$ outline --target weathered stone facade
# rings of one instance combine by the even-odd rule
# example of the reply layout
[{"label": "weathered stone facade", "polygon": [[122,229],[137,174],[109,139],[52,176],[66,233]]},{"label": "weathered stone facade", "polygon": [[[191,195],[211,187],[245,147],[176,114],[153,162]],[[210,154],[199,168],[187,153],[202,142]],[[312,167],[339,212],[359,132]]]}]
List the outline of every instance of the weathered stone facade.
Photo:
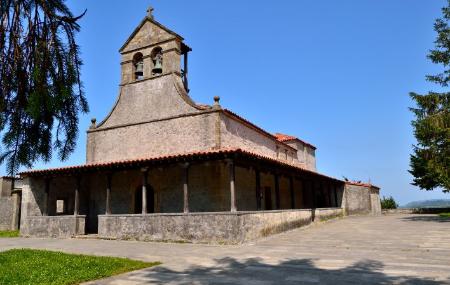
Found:
[{"label": "weathered stone facade", "polygon": [[87,132],[86,165],[24,172],[22,219],[22,236],[68,237],[88,233],[98,233],[99,237],[146,240],[184,240],[196,242],[239,243],[329,218],[341,216],[345,209],[348,213],[370,211],[377,198],[377,191],[360,199],[359,189],[347,190],[343,181],[321,174],[316,170],[315,147],[295,137],[279,134],[271,134],[232,112],[221,107],[220,98],[216,97],[213,105],[196,104],[190,97],[187,81],[187,66],[181,67],[181,57],[186,64],[190,48],[183,42],[183,38],[154,20],[152,16],[146,16],[121,49],[121,83],[118,99],[107,117],[98,124],[95,119]]},{"label": "weathered stone facade", "polygon": [[[150,241],[182,241],[206,243],[231,244],[237,244],[253,240],[299,227],[311,224],[314,216],[316,221],[324,221],[343,216],[343,211],[340,207],[331,209],[280,210],[257,212],[239,212],[233,213],[227,212],[180,214],[153,214],[145,216],[139,215],[109,215],[99,216],[99,236],[106,238],[128,239]],[[315,215],[311,215],[314,210]]]},{"label": "weathered stone facade", "polygon": [[7,230],[17,230],[19,227],[20,214],[21,202],[21,180],[16,178],[14,180],[9,177],[1,177],[0,180],[0,231]]},{"label": "weathered stone facade", "polygon": [[350,182],[345,184],[345,188],[343,196],[345,200],[342,206],[345,208],[346,214],[352,215],[355,214],[366,214],[381,215],[381,206],[379,194],[379,188],[371,184],[357,183]]}]

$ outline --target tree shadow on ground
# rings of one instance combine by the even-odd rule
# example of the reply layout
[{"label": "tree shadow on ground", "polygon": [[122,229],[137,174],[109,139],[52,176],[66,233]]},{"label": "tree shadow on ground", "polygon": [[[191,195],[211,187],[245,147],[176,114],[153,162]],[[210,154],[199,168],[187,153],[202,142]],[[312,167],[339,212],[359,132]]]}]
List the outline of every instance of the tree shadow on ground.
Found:
[{"label": "tree shadow on ground", "polygon": [[409,221],[418,221],[433,222],[446,223],[450,223],[450,218],[442,217],[441,217],[438,215],[412,215],[414,216],[409,216],[401,218],[402,220]]},{"label": "tree shadow on ground", "polygon": [[266,263],[258,258],[247,259],[242,261],[232,258],[215,259],[216,265],[208,266],[192,266],[186,270],[178,271],[171,270],[163,267],[154,268],[146,273],[145,279],[153,284],[194,284],[201,285],[206,284],[210,285],[215,284],[256,284],[260,285],[271,284],[331,284],[335,285],[340,284],[442,284],[450,282],[450,279],[445,281],[437,281],[430,279],[408,276],[388,276],[382,272],[384,267],[382,262],[371,260],[364,260],[347,267],[336,269],[324,269],[316,266],[313,259],[302,259],[290,260],[277,264]]}]

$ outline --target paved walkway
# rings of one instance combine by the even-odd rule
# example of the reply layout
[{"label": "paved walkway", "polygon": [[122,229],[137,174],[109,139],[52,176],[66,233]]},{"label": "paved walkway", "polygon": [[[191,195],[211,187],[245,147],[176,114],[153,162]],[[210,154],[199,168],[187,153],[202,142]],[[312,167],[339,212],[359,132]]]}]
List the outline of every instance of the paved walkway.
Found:
[{"label": "paved walkway", "polygon": [[147,284],[246,284],[250,285],[281,284],[450,284],[450,220],[442,220],[432,215],[397,215],[374,217],[351,217],[274,236],[256,243],[239,246],[216,246],[185,244],[150,243],[126,241],[33,239],[0,239],[0,251],[12,248],[42,248],[77,253],[118,256],[149,261],[162,261],[163,265],[89,283],[90,284],[128,285]]}]

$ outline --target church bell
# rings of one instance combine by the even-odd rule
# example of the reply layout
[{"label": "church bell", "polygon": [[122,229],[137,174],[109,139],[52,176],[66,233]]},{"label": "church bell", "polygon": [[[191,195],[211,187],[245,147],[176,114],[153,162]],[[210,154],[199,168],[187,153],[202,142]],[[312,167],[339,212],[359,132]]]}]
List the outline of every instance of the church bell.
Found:
[{"label": "church bell", "polygon": [[135,72],[136,78],[142,78],[143,76],[143,62],[141,61],[136,64],[136,68]]},{"label": "church bell", "polygon": [[154,74],[158,74],[162,73],[162,65],[160,60],[156,60],[154,67],[152,70],[152,71]]}]

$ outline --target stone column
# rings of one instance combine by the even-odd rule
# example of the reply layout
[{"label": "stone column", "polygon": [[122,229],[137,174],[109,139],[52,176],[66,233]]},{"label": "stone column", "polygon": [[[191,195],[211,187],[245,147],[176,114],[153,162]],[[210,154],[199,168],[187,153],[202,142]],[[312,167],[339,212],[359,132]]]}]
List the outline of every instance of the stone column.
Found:
[{"label": "stone column", "polygon": [[231,212],[235,212],[237,211],[236,204],[235,185],[235,167],[233,159],[228,161],[229,172],[230,192],[230,196]]},{"label": "stone column", "polygon": [[50,178],[46,178],[45,181],[45,204],[46,202],[45,208],[43,214],[43,216],[47,216],[49,215],[50,201]]},{"label": "stone column", "polygon": [[280,209],[280,197],[279,180],[279,175],[277,174],[274,175],[275,181],[275,188],[276,208],[277,210]]},{"label": "stone column", "polygon": [[312,208],[315,209],[316,207],[316,193],[315,184],[311,179],[310,184],[311,188],[312,200]]},{"label": "stone column", "polygon": [[189,213],[189,194],[188,189],[189,167],[189,163],[185,163],[182,165],[183,171],[183,193],[184,201],[183,206],[184,204],[183,210],[184,208],[184,213]]},{"label": "stone column", "polygon": [[74,216],[79,215],[79,195],[81,178],[82,177],[78,176],[76,178],[76,184],[74,196]]},{"label": "stone column", "polygon": [[337,190],[337,186],[332,187],[334,188],[334,195],[335,203],[335,207],[339,207],[338,204]]},{"label": "stone column", "polygon": [[106,215],[110,215],[112,213],[111,208],[111,197],[112,179],[112,175],[113,174],[109,173],[107,175],[107,180],[106,197],[106,206],[105,213]]},{"label": "stone column", "polygon": [[295,198],[294,183],[294,179],[291,175],[289,178],[290,193],[291,197],[291,209],[295,209],[296,208],[295,205]]},{"label": "stone column", "polygon": [[14,188],[12,192],[13,204],[13,215],[11,225],[11,229],[14,230],[18,230],[20,226],[19,224],[20,218],[21,197],[21,190],[15,189]]},{"label": "stone column", "polygon": [[147,214],[147,193],[148,175],[148,168],[142,168],[141,171],[143,175],[142,195],[142,213],[143,215]]},{"label": "stone column", "polygon": [[261,210],[262,207],[261,202],[261,185],[260,176],[260,172],[257,168],[255,171],[256,185],[256,202],[257,210]]}]

